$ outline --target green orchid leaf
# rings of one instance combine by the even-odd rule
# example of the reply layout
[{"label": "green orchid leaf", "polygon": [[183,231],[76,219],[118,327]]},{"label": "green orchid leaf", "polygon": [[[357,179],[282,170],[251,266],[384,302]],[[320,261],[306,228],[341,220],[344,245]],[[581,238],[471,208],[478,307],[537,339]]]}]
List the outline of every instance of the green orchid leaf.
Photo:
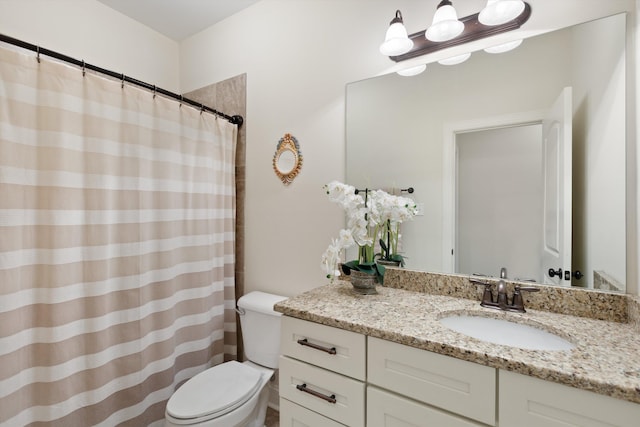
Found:
[{"label": "green orchid leaf", "polygon": [[384,276],[386,269],[385,265],[377,264],[376,267],[377,272],[380,283],[381,284],[383,285],[384,283]]},{"label": "green orchid leaf", "polygon": [[400,262],[400,264],[403,268],[405,265],[404,257],[402,255],[398,254],[392,254],[389,258],[393,261]]},{"label": "green orchid leaf", "polygon": [[379,243],[383,253],[387,253],[388,255],[388,247],[385,243],[383,239],[379,239]]}]

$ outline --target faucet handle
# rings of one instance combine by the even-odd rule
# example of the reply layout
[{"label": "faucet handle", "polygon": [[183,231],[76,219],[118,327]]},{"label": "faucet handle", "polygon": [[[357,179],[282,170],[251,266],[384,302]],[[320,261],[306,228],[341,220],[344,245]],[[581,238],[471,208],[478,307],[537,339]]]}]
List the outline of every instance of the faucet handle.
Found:
[{"label": "faucet handle", "polygon": [[520,293],[520,291],[532,292],[536,292],[540,291],[540,289],[536,287],[530,286],[524,286],[516,285],[514,289],[514,293]]},{"label": "faucet handle", "polygon": [[472,284],[477,285],[482,285],[485,287],[482,298],[481,305],[483,306],[493,304],[493,295],[491,289],[493,282],[487,282],[470,277],[469,280]]},{"label": "faucet handle", "polygon": [[473,284],[478,285],[490,286],[493,284],[490,282],[488,282],[481,280],[475,278],[469,277],[469,281]]},{"label": "faucet handle", "polygon": [[525,291],[526,292],[537,292],[541,290],[538,287],[526,286],[515,285],[512,303],[512,308],[516,310],[524,313],[526,311],[524,307],[524,301],[521,292]]}]

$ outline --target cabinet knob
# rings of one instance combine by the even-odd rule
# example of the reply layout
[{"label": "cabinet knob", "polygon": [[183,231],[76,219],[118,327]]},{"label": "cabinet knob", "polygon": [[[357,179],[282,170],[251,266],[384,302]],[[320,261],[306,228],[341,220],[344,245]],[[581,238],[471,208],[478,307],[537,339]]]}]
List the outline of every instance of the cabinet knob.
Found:
[{"label": "cabinet knob", "polygon": [[334,404],[337,402],[335,393],[330,396],[328,396],[308,388],[306,383],[302,384],[296,385],[296,388],[300,391],[310,394],[321,399]]},{"label": "cabinet knob", "polygon": [[331,355],[335,355],[337,352],[335,347],[330,348],[311,343],[305,338],[305,339],[296,340],[299,345],[305,346],[321,351],[325,352]]}]

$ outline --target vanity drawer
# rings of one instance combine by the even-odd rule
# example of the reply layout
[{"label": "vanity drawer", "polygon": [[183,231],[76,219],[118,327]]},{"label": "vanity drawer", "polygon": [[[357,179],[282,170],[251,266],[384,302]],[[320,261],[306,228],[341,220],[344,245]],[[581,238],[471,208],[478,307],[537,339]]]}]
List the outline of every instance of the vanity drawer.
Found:
[{"label": "vanity drawer", "polygon": [[366,339],[364,335],[290,317],[284,316],[282,320],[281,339],[281,348],[282,354],[318,366],[364,381],[366,373]]},{"label": "vanity drawer", "polygon": [[344,425],[336,422],[296,404],[280,397],[279,408],[279,427],[316,427],[320,426],[325,427],[345,427]]},{"label": "vanity drawer", "polygon": [[367,389],[367,427],[386,427],[402,425],[405,426],[435,426],[458,427],[484,427],[484,425],[448,413],[440,410],[379,389],[370,385]]},{"label": "vanity drawer", "polygon": [[381,387],[420,401],[490,425],[495,425],[496,369],[399,344],[370,337],[368,341],[368,382]]},{"label": "vanity drawer", "polygon": [[[353,427],[364,427],[365,411],[365,385],[361,382],[281,355],[280,361],[279,380],[280,397],[302,406],[338,422]],[[334,398],[331,402],[325,398]]]}]

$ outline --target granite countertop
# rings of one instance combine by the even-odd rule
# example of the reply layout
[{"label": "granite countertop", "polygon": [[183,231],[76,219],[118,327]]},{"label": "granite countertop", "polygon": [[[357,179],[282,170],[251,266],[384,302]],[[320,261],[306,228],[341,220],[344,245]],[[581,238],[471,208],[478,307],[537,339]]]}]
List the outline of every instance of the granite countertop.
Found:
[{"label": "granite countertop", "polygon": [[[507,370],[629,401],[640,403],[640,334],[636,326],[630,323],[600,320],[527,308],[527,313],[514,313],[484,308],[475,300],[379,286],[377,295],[357,295],[348,282],[336,282],[309,291],[276,304],[274,309],[286,315],[375,337],[496,368]],[[572,351],[558,351],[527,350],[484,342],[450,330],[438,322],[439,318],[458,313],[500,318],[539,327],[567,339],[576,346]]]}]

